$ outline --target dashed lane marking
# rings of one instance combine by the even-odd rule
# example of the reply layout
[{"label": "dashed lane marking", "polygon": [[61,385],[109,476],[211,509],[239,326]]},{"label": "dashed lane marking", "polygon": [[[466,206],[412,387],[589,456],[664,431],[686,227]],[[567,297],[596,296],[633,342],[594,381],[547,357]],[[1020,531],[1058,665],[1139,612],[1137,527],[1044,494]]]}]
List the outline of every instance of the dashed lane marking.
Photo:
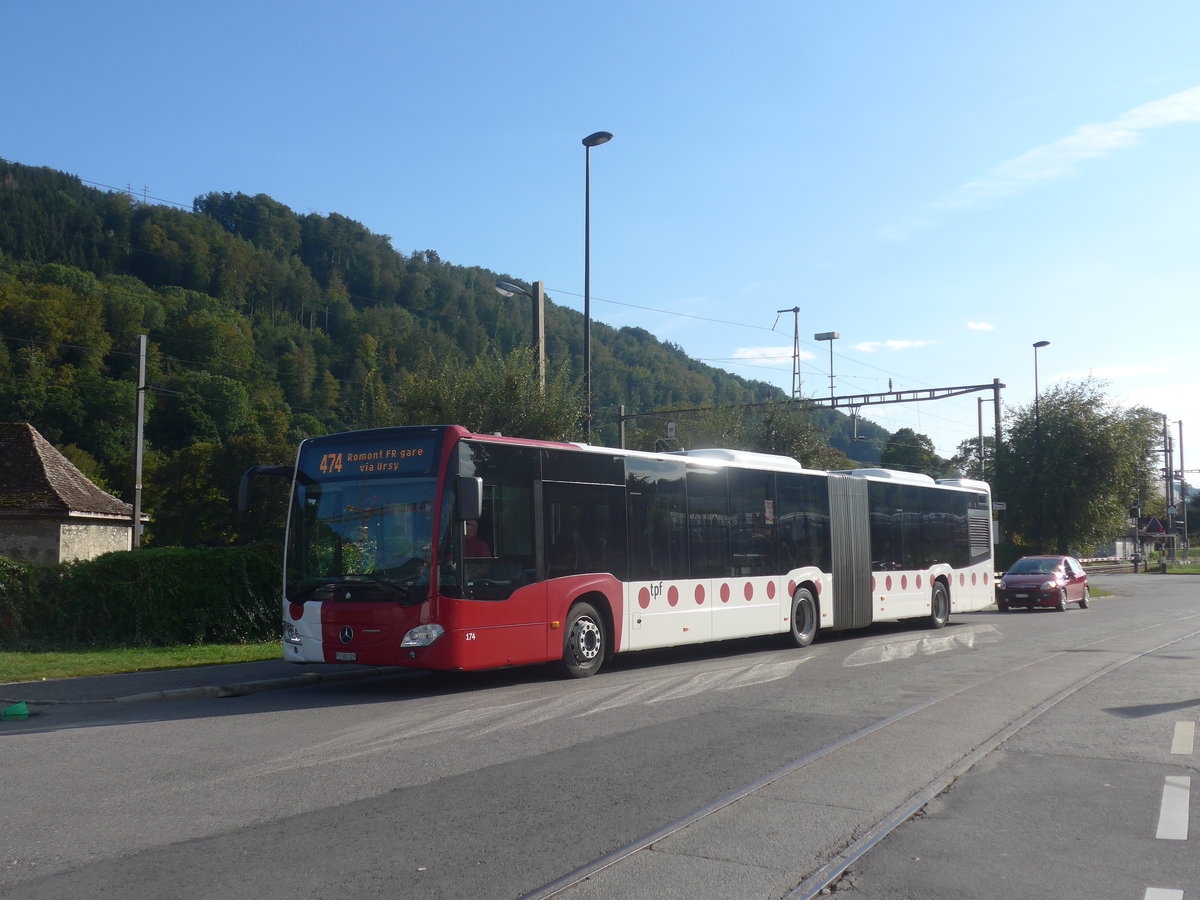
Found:
[{"label": "dashed lane marking", "polygon": [[1176,723],[1170,753],[1174,755],[1189,755],[1193,753],[1195,732],[1195,721],[1180,721]]},{"label": "dashed lane marking", "polygon": [[1191,777],[1185,776],[1167,776],[1164,783],[1156,838],[1166,840],[1187,840],[1188,833]]}]

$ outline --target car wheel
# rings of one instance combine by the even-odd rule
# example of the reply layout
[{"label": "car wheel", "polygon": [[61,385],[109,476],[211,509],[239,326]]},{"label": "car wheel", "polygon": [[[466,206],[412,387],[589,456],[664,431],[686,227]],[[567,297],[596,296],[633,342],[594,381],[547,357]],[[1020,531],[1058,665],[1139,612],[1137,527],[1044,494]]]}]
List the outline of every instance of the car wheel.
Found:
[{"label": "car wheel", "polygon": [[576,678],[588,677],[598,672],[604,660],[607,641],[604,620],[590,603],[580,602],[572,607],[567,619],[563,655],[560,666],[566,675]]},{"label": "car wheel", "polygon": [[1089,607],[1090,597],[1090,587],[1084,586],[1083,594],[1079,602],[1080,609],[1086,609]]},{"label": "car wheel", "polygon": [[1054,607],[1055,610],[1061,612],[1065,612],[1067,608],[1067,594],[1065,589],[1060,589],[1058,595],[1057,601]]},{"label": "car wheel", "polygon": [[1003,601],[997,601],[997,606],[999,611],[1005,613],[1009,612],[1010,608],[1007,602]]}]

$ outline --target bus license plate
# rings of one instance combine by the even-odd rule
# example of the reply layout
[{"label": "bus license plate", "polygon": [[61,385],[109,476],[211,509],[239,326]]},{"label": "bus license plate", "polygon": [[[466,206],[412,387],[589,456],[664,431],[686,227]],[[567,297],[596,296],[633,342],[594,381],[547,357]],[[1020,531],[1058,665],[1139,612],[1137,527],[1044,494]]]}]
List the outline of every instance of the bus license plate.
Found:
[{"label": "bus license plate", "polygon": [[335,652],[335,659],[338,661],[357,661],[357,652],[342,652]]}]

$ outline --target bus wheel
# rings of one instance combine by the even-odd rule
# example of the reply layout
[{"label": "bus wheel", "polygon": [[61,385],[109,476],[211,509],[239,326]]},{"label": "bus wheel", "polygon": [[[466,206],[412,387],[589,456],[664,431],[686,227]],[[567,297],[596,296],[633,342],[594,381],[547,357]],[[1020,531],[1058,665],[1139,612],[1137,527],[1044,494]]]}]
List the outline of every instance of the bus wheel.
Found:
[{"label": "bus wheel", "polygon": [[944,584],[940,581],[933,584],[931,599],[931,610],[928,620],[929,627],[936,629],[943,628],[949,620],[950,610],[948,595]]},{"label": "bus wheel", "polygon": [[816,603],[809,589],[802,588],[797,590],[792,599],[790,640],[797,647],[805,647],[811,644],[815,638],[818,629]]},{"label": "bus wheel", "polygon": [[567,676],[578,678],[588,677],[598,672],[604,660],[607,639],[603,619],[591,604],[582,601],[571,608],[567,621],[563,655],[561,666]]}]

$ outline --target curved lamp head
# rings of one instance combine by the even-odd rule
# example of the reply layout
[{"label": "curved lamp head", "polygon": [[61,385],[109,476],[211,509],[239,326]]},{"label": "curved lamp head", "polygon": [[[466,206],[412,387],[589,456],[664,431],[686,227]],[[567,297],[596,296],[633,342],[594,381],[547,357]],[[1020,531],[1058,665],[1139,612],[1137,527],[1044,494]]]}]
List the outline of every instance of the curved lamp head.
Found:
[{"label": "curved lamp head", "polygon": [[496,291],[503,296],[507,297],[511,297],[519,294],[528,296],[528,292],[516,285],[508,282],[501,281],[494,285]]},{"label": "curved lamp head", "polygon": [[1051,341],[1043,340],[1034,343],[1032,348],[1041,348],[1049,345]]},{"label": "curved lamp head", "polygon": [[582,139],[582,144],[587,148],[598,146],[611,140],[613,136],[610,132],[598,131]]}]

